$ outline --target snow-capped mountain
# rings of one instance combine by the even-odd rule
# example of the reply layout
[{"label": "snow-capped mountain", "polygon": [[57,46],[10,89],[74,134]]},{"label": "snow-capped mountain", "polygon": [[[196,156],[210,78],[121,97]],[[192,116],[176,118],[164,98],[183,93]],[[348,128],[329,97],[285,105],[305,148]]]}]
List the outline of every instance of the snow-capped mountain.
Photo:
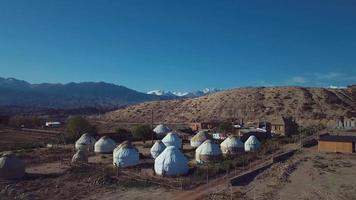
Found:
[{"label": "snow-capped mountain", "polygon": [[147,92],[147,94],[159,96],[166,96],[171,97],[178,96],[173,93],[169,91],[165,92],[167,91],[161,90],[154,90]]},{"label": "snow-capped mountain", "polygon": [[189,98],[198,97],[213,93],[217,92],[222,91],[221,89],[213,88],[204,88],[206,89],[196,91],[194,92],[175,92],[160,90],[153,90],[146,93],[148,94],[160,96],[174,97],[181,98]]}]

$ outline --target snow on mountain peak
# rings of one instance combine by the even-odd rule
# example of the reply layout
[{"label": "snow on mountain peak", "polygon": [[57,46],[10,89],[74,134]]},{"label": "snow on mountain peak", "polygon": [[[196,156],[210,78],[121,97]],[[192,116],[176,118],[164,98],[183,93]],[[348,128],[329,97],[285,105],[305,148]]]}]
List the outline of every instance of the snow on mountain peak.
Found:
[{"label": "snow on mountain peak", "polygon": [[213,93],[217,92],[222,91],[222,90],[214,88],[206,88],[201,91],[200,90],[193,92],[175,92],[160,90],[153,90],[146,93],[148,94],[160,96],[180,97],[185,98],[197,97],[202,96]]}]

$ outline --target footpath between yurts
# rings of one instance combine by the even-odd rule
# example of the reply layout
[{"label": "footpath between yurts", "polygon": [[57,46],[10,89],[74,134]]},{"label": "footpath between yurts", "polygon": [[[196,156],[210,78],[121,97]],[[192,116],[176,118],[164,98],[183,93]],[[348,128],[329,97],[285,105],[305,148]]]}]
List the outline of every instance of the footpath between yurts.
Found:
[{"label": "footpath between yurts", "polygon": [[[220,145],[223,141],[212,140],[210,137],[204,137],[200,136],[195,138],[194,142],[182,139],[179,132],[171,131],[160,140],[141,142],[143,141],[118,141],[113,138],[93,136],[88,134],[84,134],[78,139],[74,145],[59,145],[37,150],[37,149],[32,152],[23,152],[17,157],[25,163],[27,173],[23,176],[20,171],[16,176],[17,181],[25,180],[19,183],[26,188],[26,184],[30,184],[35,188],[37,187],[48,188],[45,184],[52,185],[51,181],[64,181],[63,179],[71,180],[74,183],[84,180],[95,185],[97,191],[98,185],[117,185],[129,183],[135,185],[157,185],[170,190],[191,190],[217,178],[231,174],[236,174],[253,166],[272,151],[276,150],[275,146],[267,145],[253,138],[247,148],[249,152],[237,151],[232,154],[228,154],[227,151],[221,151]],[[36,181],[36,186],[28,178],[35,180],[40,177],[56,177],[42,182]],[[205,158],[203,162],[197,161],[197,154],[199,146],[205,144],[200,152],[199,158]],[[58,195],[65,198],[65,194],[59,191]],[[91,186],[82,191],[91,192]],[[4,175],[7,169],[0,169]],[[209,142],[199,140],[204,139],[209,139]],[[214,154],[210,154],[211,146]],[[40,151],[42,156],[36,157],[37,156]],[[57,186],[63,188],[70,186]],[[8,164],[11,168],[11,163],[7,161]],[[68,179],[75,177],[79,179]],[[202,144],[197,145],[197,141]]]}]

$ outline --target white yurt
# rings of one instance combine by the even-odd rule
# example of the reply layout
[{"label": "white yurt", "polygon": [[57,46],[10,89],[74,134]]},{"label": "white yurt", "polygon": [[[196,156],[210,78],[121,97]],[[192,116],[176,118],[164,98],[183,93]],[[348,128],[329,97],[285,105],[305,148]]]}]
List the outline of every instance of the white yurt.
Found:
[{"label": "white yurt", "polygon": [[158,175],[167,176],[177,176],[186,174],[189,170],[188,164],[188,160],[184,154],[180,151],[180,149],[174,146],[168,146],[155,160],[154,169],[156,174]]},{"label": "white yurt", "polygon": [[156,159],[164,150],[166,147],[163,143],[162,141],[158,140],[158,142],[157,140],[153,146],[152,146],[150,150],[152,158]]},{"label": "white yurt", "polygon": [[158,125],[152,130],[156,133],[157,137],[163,138],[167,133],[169,133],[171,131],[170,128],[169,128],[166,126],[162,124]]},{"label": "white yurt", "polygon": [[109,137],[105,136],[104,136],[98,140],[95,144],[94,151],[96,153],[112,153],[115,148],[117,147],[117,143]]},{"label": "white yurt", "polygon": [[133,146],[129,142],[125,142],[127,143],[120,145],[116,148],[114,149],[113,156],[113,165],[118,167],[122,167],[122,168],[134,166],[139,164],[139,151]]},{"label": "white yurt", "polygon": [[177,135],[179,134],[173,131],[169,133],[162,139],[162,141],[166,147],[170,146],[174,146],[178,148],[181,148],[182,143],[182,139]]},{"label": "white yurt", "polygon": [[76,150],[80,150],[93,151],[94,147],[94,146],[96,142],[95,138],[90,135],[89,133],[86,133],[84,134],[76,141],[75,146]]},{"label": "white yurt", "polygon": [[244,143],[236,136],[228,136],[220,145],[221,149],[223,154],[235,154],[239,152],[243,152],[244,150]]},{"label": "white yurt", "polygon": [[86,150],[79,150],[73,155],[71,163],[77,165],[81,165],[87,163],[88,163],[88,155]]},{"label": "white yurt", "polygon": [[244,146],[246,152],[254,152],[259,150],[261,146],[261,144],[259,140],[253,135],[251,135],[245,143]]},{"label": "white yurt", "polygon": [[15,154],[11,152],[5,152],[7,153],[3,153],[0,158],[0,179],[19,179],[25,176],[25,166],[24,162],[17,157],[16,154]]},{"label": "white yurt", "polygon": [[199,131],[196,135],[192,137],[190,141],[190,145],[195,148],[197,148],[199,146],[205,141],[209,139],[210,139],[210,135],[205,131]]},{"label": "white yurt", "polygon": [[195,158],[197,163],[202,163],[220,160],[222,157],[222,152],[219,147],[219,145],[214,143],[210,140],[206,140],[196,149],[196,153]]}]

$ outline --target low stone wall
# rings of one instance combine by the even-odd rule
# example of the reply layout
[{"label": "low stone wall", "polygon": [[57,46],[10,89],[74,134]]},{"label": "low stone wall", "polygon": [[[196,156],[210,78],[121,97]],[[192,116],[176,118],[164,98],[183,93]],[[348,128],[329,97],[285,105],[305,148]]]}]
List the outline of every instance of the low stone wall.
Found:
[{"label": "low stone wall", "polygon": [[291,150],[274,156],[272,157],[272,161],[273,163],[282,162],[286,160],[290,157],[295,153],[295,150]]},{"label": "low stone wall", "polygon": [[282,162],[286,160],[292,156],[295,152],[297,150],[291,150],[280,154],[278,154],[272,157],[270,161],[268,161],[262,165],[257,168],[248,171],[244,173],[234,177],[230,179],[230,182],[232,186],[242,186],[246,185],[252,181],[258,174],[270,167],[275,163]]}]

